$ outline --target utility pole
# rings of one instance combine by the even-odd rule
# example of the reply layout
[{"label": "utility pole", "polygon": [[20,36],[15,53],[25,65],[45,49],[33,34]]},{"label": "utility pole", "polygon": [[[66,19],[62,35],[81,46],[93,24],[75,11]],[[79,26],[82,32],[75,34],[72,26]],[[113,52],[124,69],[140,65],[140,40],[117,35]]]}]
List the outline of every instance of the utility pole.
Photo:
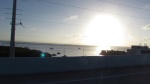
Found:
[{"label": "utility pole", "polygon": [[15,32],[16,18],[16,12],[17,0],[13,0],[13,8],[12,15],[12,19],[11,32],[11,37],[10,41],[11,39],[10,44],[10,57],[14,57],[15,55]]}]

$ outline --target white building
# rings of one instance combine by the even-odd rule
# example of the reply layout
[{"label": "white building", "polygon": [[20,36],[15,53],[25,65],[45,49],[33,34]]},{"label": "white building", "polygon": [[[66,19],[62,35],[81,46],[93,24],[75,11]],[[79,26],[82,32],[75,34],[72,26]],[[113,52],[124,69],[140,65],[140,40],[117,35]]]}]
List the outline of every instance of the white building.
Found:
[{"label": "white building", "polygon": [[130,55],[139,55],[150,54],[150,48],[147,47],[149,46],[132,46],[131,49],[127,49],[127,54]]}]

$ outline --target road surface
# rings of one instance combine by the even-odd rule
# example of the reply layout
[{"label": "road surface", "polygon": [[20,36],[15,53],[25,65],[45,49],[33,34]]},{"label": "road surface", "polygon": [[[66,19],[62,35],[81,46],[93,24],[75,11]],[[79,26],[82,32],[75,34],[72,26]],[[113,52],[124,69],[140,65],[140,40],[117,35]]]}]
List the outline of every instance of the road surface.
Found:
[{"label": "road surface", "polygon": [[77,71],[64,72],[54,73],[50,73],[36,74],[22,75],[4,76],[0,76],[0,84],[150,84],[150,65],[146,65],[148,66],[141,66],[127,67],[113,68],[101,69],[95,70]]}]

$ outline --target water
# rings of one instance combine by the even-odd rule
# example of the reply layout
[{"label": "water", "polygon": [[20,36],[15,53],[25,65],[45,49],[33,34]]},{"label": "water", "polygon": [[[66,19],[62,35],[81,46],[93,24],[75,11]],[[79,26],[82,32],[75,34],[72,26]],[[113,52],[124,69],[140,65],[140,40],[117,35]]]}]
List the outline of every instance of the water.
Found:
[{"label": "water", "polygon": [[65,56],[63,55],[72,56],[94,56],[92,55],[97,56],[99,55],[97,48],[97,46],[85,46],[73,45],[69,45],[55,44],[37,44],[33,43],[35,44],[29,43],[27,44],[18,44],[15,46],[22,47],[28,47],[30,49],[40,50],[44,52],[49,52],[47,53],[55,54],[59,52],[62,53],[58,56]]},{"label": "water", "polygon": [[[57,56],[61,56],[60,57],[65,55],[68,56],[101,56],[98,54],[102,51],[100,50],[107,49],[119,50],[126,51],[127,47],[104,47],[106,48],[98,46],[93,46],[73,45],[57,44],[52,44],[36,43],[29,43],[17,42],[16,45],[16,47],[28,47],[30,49],[35,50],[39,50],[45,52],[47,52],[51,54],[57,54],[58,52],[61,53]],[[7,46],[9,46],[9,42],[0,42],[0,45]]]}]

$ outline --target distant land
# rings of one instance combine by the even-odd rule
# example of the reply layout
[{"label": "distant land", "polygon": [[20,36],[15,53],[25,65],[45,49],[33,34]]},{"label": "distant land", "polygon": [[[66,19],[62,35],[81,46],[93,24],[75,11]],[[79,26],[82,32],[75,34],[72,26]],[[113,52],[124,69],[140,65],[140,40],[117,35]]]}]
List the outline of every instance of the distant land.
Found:
[{"label": "distant land", "polygon": [[[43,57],[41,56],[46,57],[52,57],[53,55],[46,52],[44,52],[37,50],[31,50],[27,48],[17,47],[15,47],[15,57]],[[8,46],[0,46],[0,57],[9,57],[9,51],[10,47]]]},{"label": "distant land", "polygon": [[[86,45],[72,44],[66,44],[52,43],[47,43],[33,42],[28,42],[16,41],[16,44],[32,44],[37,45],[35,44],[40,45],[68,45],[81,46],[94,46],[97,47],[94,45]],[[130,48],[130,46],[111,46],[110,45],[111,49],[116,50],[126,51],[126,50]],[[3,45],[1,44],[5,44],[9,45],[10,41],[4,41],[0,40],[0,44]]]},{"label": "distant land", "polygon": [[[68,45],[81,46],[96,46],[94,45],[85,45],[73,44],[66,44],[54,43],[46,43],[34,42],[28,42],[16,41],[16,44],[33,44],[37,45],[35,44],[40,45],[51,45],[49,44],[54,45]],[[0,40],[0,43],[9,44],[11,42],[9,41],[4,41]]]}]

